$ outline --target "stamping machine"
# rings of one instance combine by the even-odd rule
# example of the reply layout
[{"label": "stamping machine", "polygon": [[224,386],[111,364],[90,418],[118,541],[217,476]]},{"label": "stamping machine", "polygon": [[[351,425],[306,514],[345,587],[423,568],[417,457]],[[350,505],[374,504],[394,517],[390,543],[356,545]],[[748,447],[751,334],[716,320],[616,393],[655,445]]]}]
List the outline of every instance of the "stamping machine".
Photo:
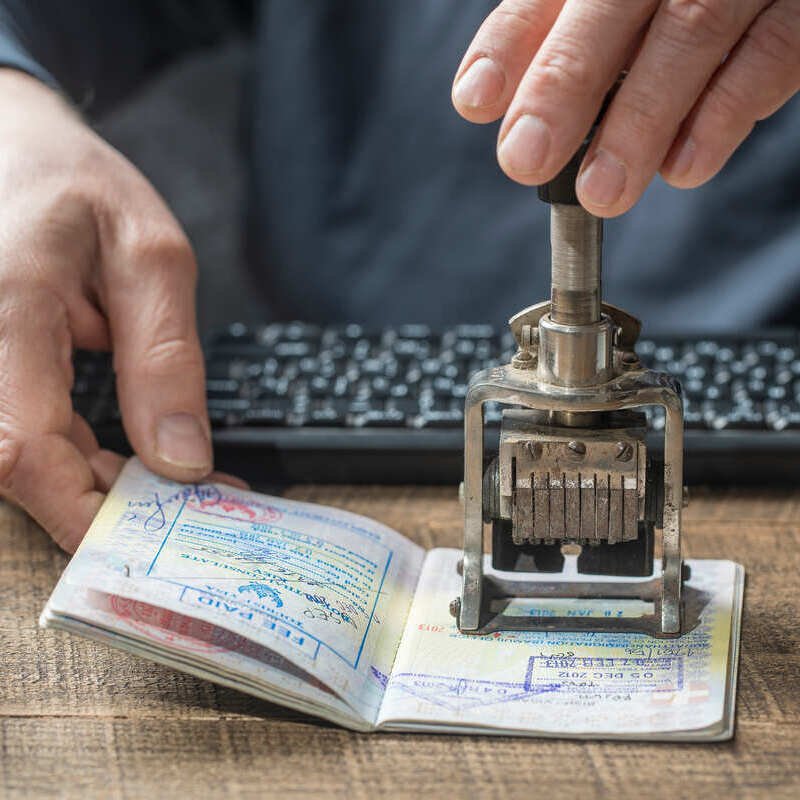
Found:
[{"label": "stamping machine", "polygon": [[[449,607],[462,633],[484,634],[501,630],[562,630],[637,631],[660,637],[680,636],[683,627],[682,584],[689,575],[681,560],[680,536],[683,499],[683,417],[680,385],[669,375],[643,368],[635,351],[641,322],[620,309],[601,301],[602,220],[582,209],[574,190],[577,172],[592,135],[556,179],[539,188],[539,198],[550,204],[552,262],[551,299],[521,310],[508,323],[519,348],[509,364],[482,371],[472,377],[465,400],[464,544],[462,594]],[[504,613],[513,598],[597,598],[640,599],[652,604],[653,612],[638,617],[513,615]],[[491,526],[493,569],[523,573],[562,573],[565,554],[577,555],[577,572],[605,576],[602,580],[512,579],[484,573],[484,524]],[[485,468],[483,406],[490,401],[503,404],[498,454]],[[647,451],[645,406],[661,406],[665,414],[663,459]],[[656,528],[662,531],[662,574],[652,576]]]}]

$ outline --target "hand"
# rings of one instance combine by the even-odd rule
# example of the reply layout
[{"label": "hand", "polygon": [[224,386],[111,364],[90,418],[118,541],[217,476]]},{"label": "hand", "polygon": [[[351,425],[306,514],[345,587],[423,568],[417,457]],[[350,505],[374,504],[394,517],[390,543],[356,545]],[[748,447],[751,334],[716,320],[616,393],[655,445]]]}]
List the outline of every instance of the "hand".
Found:
[{"label": "hand", "polygon": [[0,494],[21,504],[65,550],[74,551],[123,463],[122,457],[100,448],[86,421],[73,411],[70,399],[73,348],[113,349],[119,399],[127,437],[145,465],[176,480],[200,480],[213,468],[204,386],[204,366],[195,326],[194,299],[196,268],[190,244],[161,199],[134,167],[89,129],[57,94],[23,73],[0,69],[0,266]]},{"label": "hand", "polygon": [[800,89],[800,0],[507,0],[503,0],[482,24],[457,71],[452,100],[462,117],[483,124],[504,117],[499,133],[498,160],[506,175],[526,185],[542,184],[553,178],[578,148],[597,115],[605,95],[623,68],[630,71],[609,107],[585,157],[577,181],[577,193],[586,210],[605,218],[623,213],[637,201],[657,171],[674,187],[697,187],[717,173],[757,122],[773,113]]}]

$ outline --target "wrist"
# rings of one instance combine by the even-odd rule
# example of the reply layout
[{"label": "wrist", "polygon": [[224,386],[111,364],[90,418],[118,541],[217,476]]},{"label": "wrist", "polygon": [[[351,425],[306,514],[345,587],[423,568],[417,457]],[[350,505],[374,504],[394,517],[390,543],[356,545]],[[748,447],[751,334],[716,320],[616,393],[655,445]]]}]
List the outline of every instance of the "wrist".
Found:
[{"label": "wrist", "polygon": [[74,117],[78,116],[68,100],[63,95],[40,79],[20,69],[12,67],[0,67],[0,105],[12,108],[16,111],[31,110],[39,107],[44,108],[50,107],[70,114]]}]

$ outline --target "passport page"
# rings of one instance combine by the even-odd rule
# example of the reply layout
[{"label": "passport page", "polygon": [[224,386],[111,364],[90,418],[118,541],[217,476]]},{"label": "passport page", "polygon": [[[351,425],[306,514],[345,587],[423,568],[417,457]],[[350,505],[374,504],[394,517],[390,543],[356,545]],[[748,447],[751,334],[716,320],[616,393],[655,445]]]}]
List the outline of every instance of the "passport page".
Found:
[{"label": "passport page", "polygon": [[[455,569],[461,551],[436,549],[428,553],[392,674],[374,674],[374,679],[387,688],[378,723],[386,729],[508,733],[568,737],[703,740],[731,738],[732,733],[744,569],[730,561],[690,560],[691,576],[684,591],[701,609],[698,626],[677,639],[657,639],[640,633],[508,632],[479,636],[460,634],[448,612],[448,603],[460,594],[461,580]],[[639,600],[517,600],[506,613],[546,616],[618,616],[641,613],[645,604]],[[573,573],[571,580],[615,580]]]},{"label": "passport page", "polygon": [[383,524],[345,511],[249,492],[221,484],[182,485],[153,475],[136,459],[130,459],[60,581],[42,617],[42,624],[73,630],[246,691],[283,702],[306,709],[354,727],[353,719],[342,719],[348,707],[363,728],[373,726],[383,697],[383,687],[373,679],[373,670],[390,673],[423,560],[423,550]]}]

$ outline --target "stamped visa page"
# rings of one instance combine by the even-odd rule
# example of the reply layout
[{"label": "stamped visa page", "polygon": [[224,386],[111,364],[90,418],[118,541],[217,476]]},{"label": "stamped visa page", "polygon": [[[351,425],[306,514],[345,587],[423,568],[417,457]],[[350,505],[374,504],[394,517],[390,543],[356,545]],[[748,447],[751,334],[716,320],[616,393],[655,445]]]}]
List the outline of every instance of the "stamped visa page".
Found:
[{"label": "stamped visa page", "polygon": [[367,720],[374,723],[384,690],[372,677],[372,667],[390,672],[421,566],[424,551],[386,526],[349,512],[245,491],[220,484],[180,485],[153,475],[136,458],[128,462],[61,581],[110,596],[120,616],[130,618],[130,600],[210,623],[270,649],[329,687]]},{"label": "stamped visa page", "polygon": [[[459,551],[439,549],[428,554],[392,674],[373,676],[388,687],[379,721],[393,728],[401,721],[418,728],[421,723],[556,735],[621,735],[652,739],[669,732],[699,730],[721,724],[725,709],[732,613],[741,583],[740,567],[728,561],[691,561],[693,593],[705,603],[698,627],[678,639],[655,639],[642,634],[614,633],[507,632],[484,636],[461,635],[448,611],[449,601],[460,594],[461,582],[456,572]],[[537,615],[616,616],[645,609],[629,607],[624,613],[618,601],[528,600],[524,612]]]},{"label": "stamped visa page", "polygon": [[[138,601],[89,590],[60,581],[42,616],[42,625],[79,634],[134,654],[262,698],[329,719],[355,729],[370,729],[371,725],[321,682],[272,650],[223,628]],[[53,608],[62,608],[62,613],[54,613]]]}]

